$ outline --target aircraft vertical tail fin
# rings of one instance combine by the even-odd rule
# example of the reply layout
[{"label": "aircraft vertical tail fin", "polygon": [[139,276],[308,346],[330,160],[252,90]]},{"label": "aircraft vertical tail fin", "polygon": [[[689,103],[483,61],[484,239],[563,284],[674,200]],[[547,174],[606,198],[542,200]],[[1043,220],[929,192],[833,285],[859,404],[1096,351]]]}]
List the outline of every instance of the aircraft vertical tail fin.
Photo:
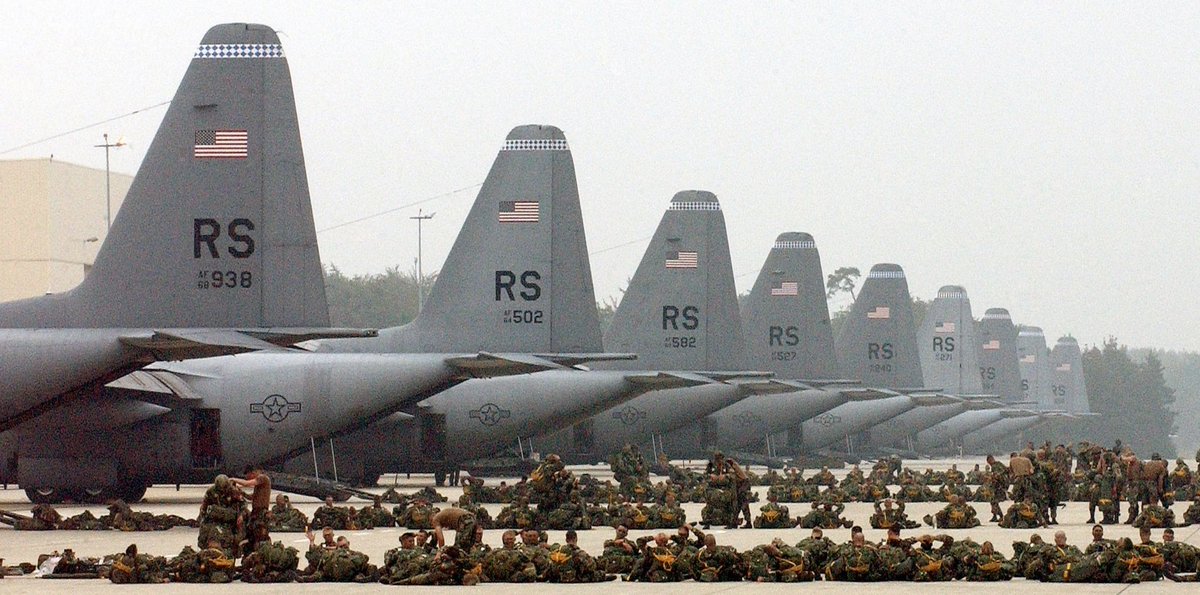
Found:
[{"label": "aircraft vertical tail fin", "polygon": [[1056,409],[1061,409],[1071,414],[1091,414],[1082,367],[1082,355],[1077,340],[1069,335],[1059,339],[1050,353],[1050,364],[1051,390]]},{"label": "aircraft vertical tail fin", "polygon": [[563,131],[553,126],[526,125],[514,128],[508,135],[416,320],[407,326],[380,331],[383,342],[345,341],[326,342],[329,349],[376,349],[382,346],[395,351],[438,352],[498,351],[536,353],[586,353],[602,351],[599,323],[572,155]]},{"label": "aircraft vertical tail fin", "polygon": [[1012,323],[1010,312],[1003,308],[990,308],[985,313],[978,326],[978,335],[979,361],[982,392],[999,396],[1004,403],[1013,403],[1023,399],[1019,363],[1017,328]]},{"label": "aircraft vertical tail fin", "polygon": [[937,296],[930,305],[925,318],[918,331],[918,343],[925,386],[933,386],[953,394],[978,394],[983,392],[977,352],[977,335],[968,295],[963,287],[949,284],[939,289]]},{"label": "aircraft vertical tail fin", "polygon": [[919,357],[910,294],[903,269],[897,264],[876,264],[870,271],[838,336],[837,345],[838,360],[843,367],[843,375],[850,378],[860,378],[865,386],[885,388],[926,386],[923,379]]},{"label": "aircraft vertical tail fin", "polygon": [[1045,341],[1044,332],[1040,327],[1030,326],[1021,326],[1018,330],[1018,349],[1023,401],[1036,403],[1039,410],[1054,410],[1056,407],[1051,396],[1049,354]]},{"label": "aircraft vertical tail fin", "polygon": [[705,191],[681,191],[673,197],[616,311],[603,340],[609,350],[638,353],[639,361],[615,366],[624,369],[721,370],[740,369],[743,365],[744,344],[723,212],[715,195]]},{"label": "aircraft vertical tail fin", "polygon": [[839,373],[835,352],[823,274],[819,254],[812,236],[806,233],[788,232],[778,236],[748,296],[743,300],[741,314],[747,343],[748,365],[753,368],[775,372],[779,378],[796,379],[835,378]]},{"label": "aircraft vertical tail fin", "polygon": [[249,24],[224,24],[209,29],[196,52],[89,273],[80,285],[69,292],[0,305],[0,327],[328,327],[329,321],[289,69],[279,39],[271,27]]}]

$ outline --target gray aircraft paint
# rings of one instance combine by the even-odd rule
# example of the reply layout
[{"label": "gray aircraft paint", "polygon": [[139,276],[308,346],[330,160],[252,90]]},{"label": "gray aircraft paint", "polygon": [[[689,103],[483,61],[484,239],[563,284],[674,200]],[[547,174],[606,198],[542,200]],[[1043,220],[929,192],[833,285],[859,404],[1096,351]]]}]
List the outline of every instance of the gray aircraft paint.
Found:
[{"label": "gray aircraft paint", "polygon": [[[604,337],[605,347],[613,351],[638,353],[637,368],[675,370],[736,370],[742,367],[744,344],[723,214],[715,194],[702,191],[682,191],[673,196]],[[534,446],[539,450],[602,459],[628,442],[644,443],[749,396],[749,392],[732,384],[716,384],[650,392],[584,421],[576,427],[534,438]],[[614,362],[595,365],[602,369],[633,369],[634,362]],[[576,437],[589,436],[588,444]]]},{"label": "gray aircraft paint", "polygon": [[1027,431],[1044,422],[1048,419],[1029,411],[1025,417],[1006,417],[987,426],[964,435],[962,439],[962,446],[965,452],[978,454],[989,452],[996,448],[999,443],[1010,443],[1023,432]]},{"label": "gray aircraft paint", "polygon": [[323,341],[321,350],[371,352],[420,352],[501,351],[515,353],[595,353],[603,349],[572,156],[564,132],[553,126],[526,125],[514,128],[507,136],[417,319],[407,325],[380,331],[380,339]]},{"label": "gray aircraft paint", "polygon": [[[197,397],[185,407],[117,431],[92,432],[87,424],[56,435],[52,440],[26,440],[15,480],[24,487],[84,488],[109,485],[114,479],[152,483],[176,483],[194,477],[189,441],[190,412],[197,410],[220,411],[221,469],[233,470],[306,450],[312,437],[321,442],[345,429],[361,425],[444,387],[462,374],[441,354],[317,354],[267,352],[147,366],[146,370],[169,374]],[[81,458],[78,453],[93,453]]]},{"label": "gray aircraft paint", "polygon": [[1022,382],[1023,401],[1036,403],[1040,410],[1055,410],[1051,393],[1050,363],[1049,354],[1042,329],[1034,326],[1018,326],[1018,337],[1019,368]]},{"label": "gray aircraft paint", "polygon": [[[982,392],[975,345],[977,341],[969,298],[964,288],[956,285],[948,285],[940,288],[918,330],[918,344],[924,381],[923,386],[935,387],[952,395],[976,395]],[[906,442],[918,433],[964,412],[969,404],[965,400],[941,405],[915,408],[869,429],[870,442],[878,447]]]},{"label": "gray aircraft paint", "polygon": [[[79,286],[65,293],[0,304],[0,337],[0,386],[4,386],[4,414],[0,414],[0,428],[18,419],[15,415],[71,391],[82,391],[155,359],[151,353],[120,343],[120,339],[187,327],[250,328],[279,327],[327,327],[329,321],[288,67],[273,30],[255,25],[222,25],[209,30],[193,58],[90,271]],[[245,131],[245,141],[229,140],[226,149],[246,157],[196,158],[198,138],[212,130]],[[264,53],[262,58],[218,59],[213,53],[245,43]]]},{"label": "gray aircraft paint", "polygon": [[956,285],[948,285],[939,289],[937,296],[932,302],[918,332],[918,340],[924,384],[957,395],[970,395],[983,393],[978,362],[977,337],[969,298],[964,288]]},{"label": "gray aircraft paint", "polygon": [[[510,132],[496,158],[419,318],[408,326],[380,331],[382,340],[340,340],[320,342],[319,350],[350,351],[435,350],[451,345],[473,345],[480,349],[513,351],[515,347],[533,352],[599,352],[601,341],[573,161],[564,133],[552,126],[519,126]],[[653,388],[688,386],[696,381],[675,377],[649,377],[641,373],[575,370],[484,381],[469,381],[421,402],[410,420],[380,420],[392,428],[368,427],[341,439],[336,451],[339,468],[361,470],[367,480],[371,474],[409,469],[422,463],[414,458],[412,433],[433,420],[445,419],[441,459],[458,461],[481,458],[535,434],[562,429]],[[505,204],[530,197],[538,202],[536,217],[531,210],[509,215],[520,221],[499,222]],[[296,470],[312,467],[307,455],[289,465]],[[512,295],[496,282],[511,272]],[[389,435],[387,448],[380,448],[372,436]],[[543,322],[532,322],[514,312],[533,313]],[[460,315],[471,323],[455,322]]]},{"label": "gray aircraft paint", "polygon": [[[886,388],[916,388],[924,386],[911,305],[911,299],[903,270],[899,265],[883,263],[872,267],[842,328],[837,341],[837,358],[841,365],[843,378],[861,378],[864,386]],[[803,449],[810,452],[830,445],[908,411],[917,405],[917,401],[904,394],[875,401],[846,403],[801,424],[801,442]]]},{"label": "gray aircraft paint", "polygon": [[1001,308],[989,308],[977,325],[979,350],[978,354],[982,392],[995,395],[1008,404],[1022,401],[1025,397],[1021,389],[1021,378],[1018,348],[1018,332],[1012,321],[1008,310]]},{"label": "gray aircraft paint", "polygon": [[[103,390],[103,399],[132,398],[166,406],[170,411],[146,420],[143,407],[128,414],[141,420],[117,430],[80,426],[46,436],[21,427],[0,437],[0,443],[21,448],[4,462],[17,461],[17,466],[1,469],[7,482],[14,476],[25,489],[113,488],[119,496],[152,482],[175,483],[206,479],[219,470],[236,469],[247,463],[261,463],[306,449],[310,439],[324,439],[361,426],[473,376],[549,369],[557,366],[533,356],[510,359],[486,354],[457,356],[452,354],[340,354],[289,352],[277,349],[169,364],[160,363],[137,374],[158,379],[159,384],[140,388],[126,378]],[[213,95],[226,86],[237,89],[251,105],[258,96],[292,98],[286,71],[252,70],[246,85],[230,85],[223,71],[196,63],[281,60],[273,30],[264,26],[222,25],[208,31],[187,76],[218,80],[222,83],[196,86],[212,91],[172,104],[219,115],[222,98]],[[280,237],[304,238],[314,235],[311,217],[294,217],[295,212],[308,213],[307,194],[301,192],[284,199],[306,203],[295,207],[289,222],[268,221],[269,226],[294,224],[298,229],[263,234],[268,245]],[[299,136],[282,134],[262,149],[251,139],[245,149],[299,161]],[[296,129],[294,110],[280,106],[261,114],[266,129]],[[265,304],[287,311],[286,299],[303,300],[300,295],[276,298],[260,287]],[[315,251],[302,251],[275,258],[282,261],[304,253],[314,260],[299,271],[314,268],[320,274]],[[98,401],[88,404],[96,412],[117,413],[125,404],[105,406]],[[194,133],[188,144],[173,151],[191,157],[197,137]],[[205,455],[197,455],[194,432],[203,432]],[[231,195],[240,196],[240,179],[230,177]],[[260,270],[277,270],[278,263],[264,257]],[[196,421],[208,419],[208,430],[198,429]],[[290,171],[304,171],[299,163],[289,163]],[[137,209],[121,213],[128,222]],[[316,294],[324,308],[323,290]],[[215,216],[231,216],[222,210]]]},{"label": "gray aircraft paint", "polygon": [[[835,354],[824,280],[819,254],[813,237],[809,233],[787,232],[777,237],[753,287],[742,303],[742,316],[750,367],[772,371],[779,378],[799,381],[837,378],[839,371]],[[830,389],[753,395],[707,416],[698,427],[681,429],[677,432],[703,432],[716,439],[713,446],[723,449],[745,449],[766,443],[768,454],[787,443],[777,434],[846,402],[847,394]],[[696,443],[697,437],[686,439],[683,443]],[[668,435],[667,445],[674,441]]]},{"label": "gray aircraft paint", "polygon": [[[1019,364],[1017,328],[1012,324],[1009,312],[1002,308],[992,308],[987,310],[977,326],[978,338],[979,375],[983,392],[995,395],[1006,404],[1020,403],[1023,397]],[[916,447],[923,452],[948,445],[968,433],[976,431],[1000,420],[1004,414],[1000,409],[968,411],[919,432],[916,436]]]},{"label": "gray aircraft paint", "polygon": [[952,418],[921,431],[916,434],[915,447],[919,452],[928,452],[946,445],[963,436],[992,424],[1004,418],[1004,411],[999,409],[989,409],[987,410],[978,410],[966,411]]},{"label": "gray aircraft paint", "polygon": [[1090,410],[1082,366],[1081,350],[1076,339],[1065,335],[1058,340],[1049,355],[1050,381],[1050,390],[1053,400],[1053,409],[1065,411],[1070,414],[1090,414]]}]

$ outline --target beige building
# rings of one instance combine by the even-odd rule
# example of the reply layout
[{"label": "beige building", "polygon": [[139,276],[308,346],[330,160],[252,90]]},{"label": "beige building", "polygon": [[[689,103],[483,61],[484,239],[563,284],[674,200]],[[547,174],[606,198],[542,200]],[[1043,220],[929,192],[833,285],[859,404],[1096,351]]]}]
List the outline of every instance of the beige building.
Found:
[{"label": "beige building", "polygon": [[[0,161],[0,298],[0,302],[69,290],[80,283],[89,269],[106,234],[106,171],[95,169],[45,158],[22,160]],[[111,210],[114,217],[133,180],[133,176],[111,173]]]}]

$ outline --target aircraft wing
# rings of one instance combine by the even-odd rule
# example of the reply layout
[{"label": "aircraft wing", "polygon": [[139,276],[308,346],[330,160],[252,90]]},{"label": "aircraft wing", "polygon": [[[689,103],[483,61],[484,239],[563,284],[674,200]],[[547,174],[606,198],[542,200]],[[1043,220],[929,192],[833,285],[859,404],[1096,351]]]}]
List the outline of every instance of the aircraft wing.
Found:
[{"label": "aircraft wing", "polygon": [[559,364],[532,354],[497,354],[485,352],[481,352],[475,355],[470,355],[450,357],[445,360],[448,364],[472,378],[483,378],[524,374],[553,369],[563,368]]},{"label": "aircraft wing", "polygon": [[113,395],[132,399],[166,407],[178,408],[190,401],[198,403],[202,397],[175,373],[170,371],[144,369],[132,372],[106,385],[105,390]]},{"label": "aircraft wing", "polygon": [[377,335],[377,331],[356,329],[322,328],[312,328],[278,329],[174,329],[156,330],[147,335],[134,334],[120,337],[120,343],[147,352],[157,361],[173,361],[278,349],[308,340],[323,338],[369,337]]}]

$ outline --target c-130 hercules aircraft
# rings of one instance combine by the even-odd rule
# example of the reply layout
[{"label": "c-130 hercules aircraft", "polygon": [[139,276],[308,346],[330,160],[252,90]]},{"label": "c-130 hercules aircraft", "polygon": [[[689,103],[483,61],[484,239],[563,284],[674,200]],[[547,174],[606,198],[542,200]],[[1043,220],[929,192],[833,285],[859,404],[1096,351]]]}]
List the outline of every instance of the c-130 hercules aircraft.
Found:
[{"label": "c-130 hercules aircraft", "polygon": [[[217,473],[284,459],[307,448],[310,443],[364,425],[469,378],[558,368],[549,356],[469,353],[387,354],[328,354],[282,349],[267,341],[291,343],[299,339],[362,334],[307,327],[287,334],[269,328],[234,331],[173,330],[178,327],[218,320],[225,325],[327,325],[328,317],[288,66],[274,30],[261,25],[231,24],[210,28],[197,50],[88,281],[72,293],[0,306],[0,319],[13,324],[71,325],[110,319],[119,330],[65,331],[105,338],[103,354],[75,348],[62,356],[63,368],[101,368],[102,355],[113,361],[76,398],[50,403],[25,398],[28,414],[15,418],[0,436],[0,480],[19,483],[35,501],[140,499],[149,484],[204,481]],[[257,349],[261,351],[174,363],[159,362],[104,384],[147,356],[170,357],[198,348],[208,355]],[[120,330],[144,327],[147,321],[172,325],[164,332]],[[238,306],[246,293],[250,307]]]}]

